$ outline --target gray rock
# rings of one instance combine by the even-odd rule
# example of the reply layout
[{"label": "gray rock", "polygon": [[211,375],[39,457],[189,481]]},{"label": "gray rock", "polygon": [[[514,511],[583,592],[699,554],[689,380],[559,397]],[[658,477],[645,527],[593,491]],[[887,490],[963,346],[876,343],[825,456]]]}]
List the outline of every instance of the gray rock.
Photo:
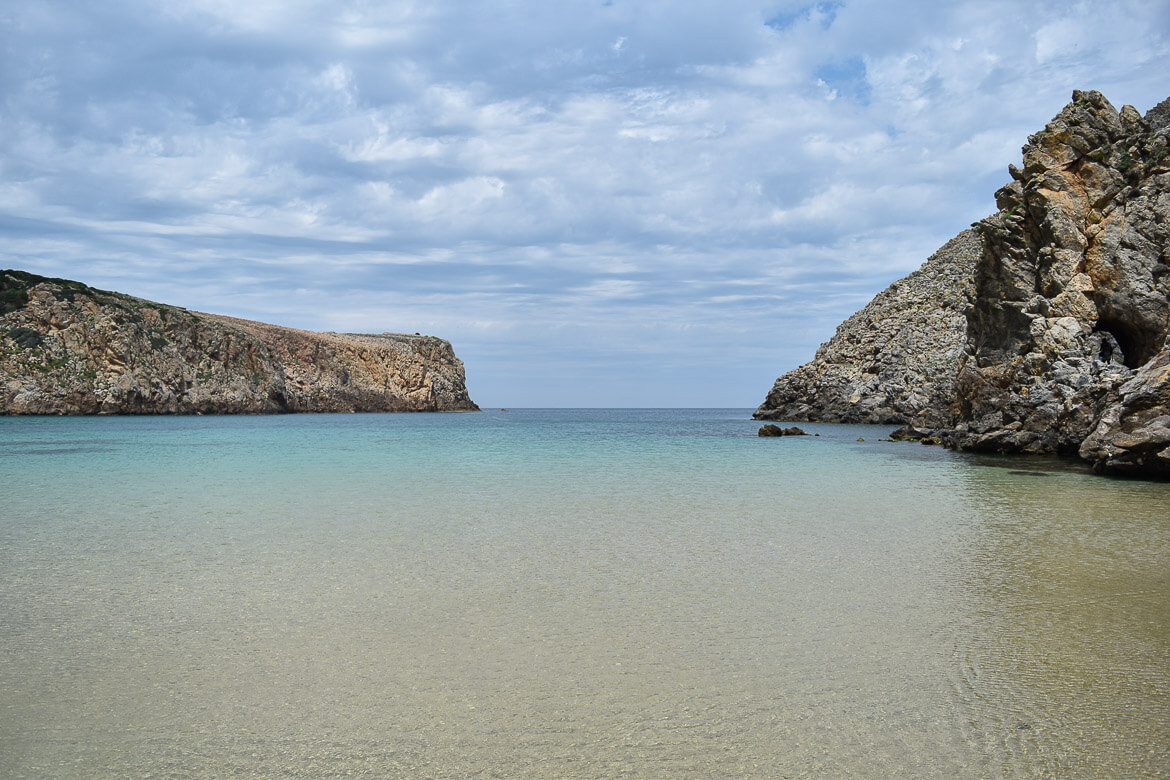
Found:
[{"label": "gray rock", "polygon": [[1170,127],[1170,98],[1167,98],[1156,106],[1150,109],[1144,117],[1147,123],[1152,127],[1156,129],[1162,129]]},{"label": "gray rock", "polygon": [[[779,378],[756,413],[757,418],[909,424],[918,439],[940,437],[950,446],[966,450],[1080,455],[1105,472],[1163,477],[1170,454],[1165,443],[1170,408],[1164,358],[1170,318],[1170,98],[1142,116],[1130,106],[1118,111],[1100,93],[1076,91],[1070,104],[1023,147],[1023,167],[1009,166],[1010,181],[995,194],[998,211],[946,245],[917,272],[891,286],[838,328],[837,335],[818,350],[815,360]],[[925,294],[927,279],[941,283],[933,297]]]},{"label": "gray rock", "polygon": [[1100,473],[1170,477],[1170,350],[1163,350],[1144,366],[1127,382],[1120,387],[1117,400],[1104,411],[1093,431],[1080,445],[1079,454]]},{"label": "gray rock", "polygon": [[447,341],[425,336],[393,334],[374,335],[315,333],[201,313],[88,287],[80,283],[7,270],[0,274],[0,414],[148,414],[477,410],[465,388],[464,367]]},{"label": "gray rock", "polygon": [[949,403],[954,394],[955,371],[966,341],[967,322],[965,312],[970,305],[974,265],[983,250],[980,238],[970,229],[943,246],[918,270],[891,286],[839,327],[834,337],[819,348],[814,360],[780,377],[754,415],[756,419],[891,424],[910,422],[928,428],[946,424],[951,418]]}]

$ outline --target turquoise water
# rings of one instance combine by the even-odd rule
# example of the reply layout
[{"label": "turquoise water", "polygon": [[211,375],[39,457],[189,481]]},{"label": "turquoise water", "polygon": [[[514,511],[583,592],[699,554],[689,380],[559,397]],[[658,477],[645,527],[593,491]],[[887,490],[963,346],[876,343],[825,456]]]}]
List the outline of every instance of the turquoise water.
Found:
[{"label": "turquoise water", "polygon": [[820,436],[761,440],[747,410],[517,410],[451,415],[314,415],[270,417],[0,418],[0,776],[7,777],[1093,777],[1165,777],[1170,766],[1170,485],[1106,480],[1052,463],[977,459],[919,445],[883,442],[887,427],[801,425]]}]

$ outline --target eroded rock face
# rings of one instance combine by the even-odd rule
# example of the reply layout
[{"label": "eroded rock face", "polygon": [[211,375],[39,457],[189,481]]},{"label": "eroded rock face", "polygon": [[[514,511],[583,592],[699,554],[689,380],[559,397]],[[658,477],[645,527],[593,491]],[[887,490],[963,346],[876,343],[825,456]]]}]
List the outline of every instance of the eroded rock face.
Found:
[{"label": "eroded rock face", "polygon": [[939,249],[920,269],[889,287],[839,327],[832,339],[821,346],[814,360],[780,377],[754,415],[755,419],[890,424],[914,421],[918,426],[935,427],[949,423],[956,371],[967,339],[967,312],[974,289],[973,278],[975,263],[982,253],[982,242],[974,231],[968,229]]},{"label": "eroded rock face", "polygon": [[1170,386],[1166,366],[1170,325],[1170,99],[1141,116],[1129,105],[1117,111],[1101,93],[1076,91],[1070,104],[1023,148],[1023,168],[1009,167],[1012,181],[995,194],[999,211],[943,248],[917,275],[948,267],[935,303],[928,301],[915,274],[895,284],[839,328],[835,338],[821,347],[814,361],[781,377],[755,416],[770,419],[908,423],[917,432],[964,450],[1080,455],[1102,472],[1164,477],[1170,455]]},{"label": "eroded rock face", "polygon": [[1145,120],[1129,105],[1119,112],[1098,92],[1077,92],[1068,106],[1023,148],[1024,169],[1010,169],[1014,180],[995,194],[1001,211],[977,224],[986,245],[975,275],[975,303],[968,316],[969,342],[956,380],[958,420],[949,438],[955,446],[979,451],[1076,453],[1126,383],[1164,347],[1170,322],[1170,272],[1167,245],[1170,238],[1170,162],[1167,129]]},{"label": "eroded rock face", "polygon": [[448,342],[427,336],[313,333],[195,312],[91,288],[76,282],[43,278],[20,271],[0,271],[0,412],[8,414],[150,414],[381,411],[476,411],[466,391],[463,366]]},{"label": "eroded rock face", "polygon": [[1137,372],[1134,377],[1120,387],[1118,400],[1107,408],[1093,431],[1079,446],[1080,457],[1093,463],[1097,470],[1112,473],[1170,478],[1170,350],[1163,350]]}]

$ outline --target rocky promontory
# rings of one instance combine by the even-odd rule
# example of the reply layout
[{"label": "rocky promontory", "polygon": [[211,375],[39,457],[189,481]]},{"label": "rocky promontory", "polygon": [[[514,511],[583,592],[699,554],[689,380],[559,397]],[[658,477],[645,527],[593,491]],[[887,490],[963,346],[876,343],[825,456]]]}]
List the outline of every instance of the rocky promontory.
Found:
[{"label": "rocky promontory", "polygon": [[315,333],[192,311],[90,287],[75,281],[47,278],[16,270],[0,270],[0,414],[214,414],[311,412],[477,411],[466,390],[463,365],[446,340],[420,335]]},{"label": "rocky promontory", "polygon": [[[1170,99],[1142,116],[1130,105],[1118,111],[1099,92],[1075,91],[1071,103],[1023,148],[1023,167],[1009,166],[1010,182],[995,194],[999,210],[947,245],[917,273],[897,282],[842,326],[811,362],[781,377],[756,413],[757,418],[906,423],[916,432],[964,450],[1010,453],[1046,453],[1082,457],[1103,473],[1170,477],[1170,132]],[[950,262],[954,275],[933,294],[922,278]],[[973,262],[947,261],[958,241]]]},{"label": "rocky promontory", "polygon": [[968,229],[939,249],[921,268],[880,293],[870,303],[837,328],[836,336],[821,346],[813,360],[778,379],[755,415],[756,419],[886,424],[923,416],[923,425],[941,425],[947,421],[945,411],[954,393],[956,369],[966,342],[967,312],[974,290],[973,273],[982,245],[976,233]]}]

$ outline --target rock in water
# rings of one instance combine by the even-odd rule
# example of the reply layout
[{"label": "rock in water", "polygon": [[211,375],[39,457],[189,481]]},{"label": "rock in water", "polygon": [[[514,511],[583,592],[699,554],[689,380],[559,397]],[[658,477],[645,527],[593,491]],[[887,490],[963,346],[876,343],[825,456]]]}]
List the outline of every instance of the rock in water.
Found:
[{"label": "rock in water", "polygon": [[41,277],[21,271],[0,270],[0,414],[144,414],[411,411],[475,411],[465,386],[464,367],[447,341],[427,336],[393,334],[371,335],[308,332],[187,310],[88,287],[78,282]]},{"label": "rock in water", "polygon": [[759,437],[807,436],[808,434],[798,427],[782,428],[773,424],[766,424],[759,429],[758,434]]},{"label": "rock in water", "polygon": [[1134,377],[1120,387],[1118,400],[1106,408],[1094,430],[1080,445],[1079,454],[1099,471],[1110,473],[1155,476],[1170,478],[1170,351],[1164,350],[1137,371]]},{"label": "rock in water", "polygon": [[[757,418],[902,423],[955,447],[976,451],[1078,454],[1101,472],[1154,476],[1170,476],[1170,355],[1170,98],[1142,117],[1131,105],[1117,111],[1101,93],[1076,91],[1070,104],[1023,148],[1023,168],[1008,166],[1012,181],[995,193],[999,210],[942,248],[919,271],[891,286],[842,326],[811,362],[781,377],[756,413]],[[931,300],[926,282],[936,277],[941,287]]]}]

